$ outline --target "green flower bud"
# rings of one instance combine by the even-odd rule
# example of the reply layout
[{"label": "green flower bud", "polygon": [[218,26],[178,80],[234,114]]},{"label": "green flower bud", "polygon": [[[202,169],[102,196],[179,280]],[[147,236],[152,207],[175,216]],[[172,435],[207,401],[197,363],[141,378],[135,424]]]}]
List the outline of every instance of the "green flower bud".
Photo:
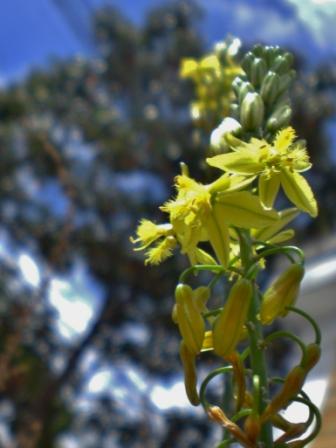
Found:
[{"label": "green flower bud", "polygon": [[261,97],[258,93],[247,93],[242,103],[240,111],[240,121],[242,125],[245,130],[254,130],[260,127],[262,124],[264,116],[264,105],[263,101]]},{"label": "green flower bud", "polygon": [[279,94],[283,93],[283,92],[287,91],[293,81],[293,80],[295,77],[295,70],[290,70],[289,73],[285,74],[280,77],[279,90]]},{"label": "green flower bud", "polygon": [[234,92],[238,97],[239,93],[241,87],[244,82],[240,76],[238,76],[233,80],[232,84],[232,88]]},{"label": "green flower bud", "polygon": [[241,66],[248,76],[250,76],[250,71],[252,66],[253,60],[254,62],[255,57],[252,52],[247,52],[243,59],[241,63]]},{"label": "green flower bud", "polygon": [[255,90],[253,86],[250,82],[245,81],[240,87],[239,91],[238,100],[240,104],[241,104],[247,93],[251,92],[255,92]]},{"label": "green flower bud", "polygon": [[272,46],[265,46],[264,49],[264,55],[265,61],[266,61],[268,66],[270,67],[275,57],[275,48]]},{"label": "green flower bud", "polygon": [[175,291],[176,305],[176,311],[175,318],[177,321],[181,335],[189,351],[196,355],[201,351],[205,330],[205,323],[200,311],[193,299],[193,291],[187,284],[178,284]]},{"label": "green flower bud", "polygon": [[260,58],[255,58],[255,59],[252,64],[250,72],[250,77],[251,82],[255,87],[259,87],[261,84],[267,72],[267,68],[266,64],[264,60]]},{"label": "green flower bud", "polygon": [[304,268],[300,265],[296,264],[292,264],[289,268],[278,277],[264,293],[263,299],[260,311],[260,319],[263,324],[267,325],[272,323],[275,318],[279,316],[284,317],[288,312],[286,309],[287,306],[292,306],[295,302],[298,296],[301,281],[304,275]]},{"label": "green flower bud", "polygon": [[265,77],[262,83],[260,93],[261,95],[263,100],[267,103],[272,104],[275,100],[279,94],[280,76],[274,72],[273,71],[269,71]]},{"label": "green flower bud", "polygon": [[274,112],[268,120],[267,119],[266,126],[267,130],[274,132],[285,127],[289,125],[292,114],[292,110],[290,106],[288,105],[284,105]]},{"label": "green flower bud", "polygon": [[214,350],[219,356],[226,357],[233,353],[240,338],[244,324],[246,320],[252,295],[252,287],[250,282],[244,278],[236,282],[231,289],[227,300],[220,314],[214,323],[213,330],[213,344]]},{"label": "green flower bud", "polygon": [[255,44],[252,50],[252,52],[253,54],[258,57],[263,57],[264,55],[264,46],[260,44]]},{"label": "green flower bud", "polygon": [[239,120],[240,112],[239,114],[240,109],[238,105],[239,104],[231,103],[229,110],[230,111],[230,115],[232,119]]},{"label": "green flower bud", "polygon": [[282,55],[280,55],[276,57],[271,66],[271,70],[281,75],[286,74],[287,72],[290,68],[289,60]]}]

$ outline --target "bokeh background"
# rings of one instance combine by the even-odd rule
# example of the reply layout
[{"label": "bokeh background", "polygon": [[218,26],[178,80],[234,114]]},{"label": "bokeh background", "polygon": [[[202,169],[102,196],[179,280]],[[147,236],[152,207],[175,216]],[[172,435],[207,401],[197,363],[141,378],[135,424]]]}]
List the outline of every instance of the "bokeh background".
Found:
[{"label": "bokeh background", "polygon": [[[213,445],[218,434],[201,411],[189,405],[185,396],[178,356],[179,337],[171,318],[174,284],[186,261],[177,257],[156,268],[144,267],[142,256],[132,251],[129,239],[141,217],[161,220],[158,206],[172,194],[171,185],[183,159],[195,177],[204,180],[207,175],[201,162],[208,150],[209,130],[196,128],[190,119],[189,104],[194,94],[191,84],[179,79],[179,66],[183,57],[199,57],[209,51],[214,43],[230,35],[240,38],[245,49],[257,42],[280,45],[294,52],[298,77],[292,91],[295,128],[306,141],[314,166],[309,176],[320,204],[319,218],[313,221],[304,216],[296,222],[297,242],[307,246],[315,267],[322,265],[328,252],[329,269],[315,278],[330,279],[336,269],[334,232],[336,220],[336,109],[336,2],[331,0],[209,0],[205,1],[115,0],[2,0],[0,19],[0,340],[0,446],[8,448],[124,448],[199,448]],[[274,347],[270,357],[274,371],[286,371],[289,347]],[[210,355],[201,363],[201,375],[216,365]],[[308,289],[317,284],[312,280]]]}]

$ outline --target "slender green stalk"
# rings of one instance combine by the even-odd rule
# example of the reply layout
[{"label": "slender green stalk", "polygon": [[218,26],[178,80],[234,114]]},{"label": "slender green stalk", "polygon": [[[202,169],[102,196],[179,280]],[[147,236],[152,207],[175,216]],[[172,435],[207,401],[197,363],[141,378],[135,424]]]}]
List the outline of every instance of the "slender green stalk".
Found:
[{"label": "slender green stalk", "polygon": [[[255,288],[249,315],[249,323],[248,328],[250,353],[249,358],[250,358],[253,375],[257,375],[259,378],[260,393],[259,398],[259,407],[258,412],[262,413],[266,406],[269,398],[266,364],[264,352],[261,348],[263,343],[263,338],[261,325],[257,319],[257,316],[259,308],[259,299],[258,294]],[[273,448],[272,426],[270,422],[263,425],[261,432],[260,439],[264,444],[265,448]]]},{"label": "slender green stalk", "polygon": [[[263,345],[263,337],[261,324],[257,318],[260,306],[259,294],[256,285],[254,285],[254,291],[248,317],[249,350],[249,355],[253,376],[257,376],[259,380],[258,384],[260,389],[258,392],[259,396],[257,413],[261,414],[266,407],[269,397],[269,389],[267,375],[266,364],[264,352],[262,349]],[[251,250],[250,237],[249,232],[238,230],[237,232],[239,237],[241,258],[245,272],[248,273],[253,262],[253,258]],[[266,423],[261,430],[260,441],[264,443],[265,448],[273,448],[272,426],[271,423]]]}]

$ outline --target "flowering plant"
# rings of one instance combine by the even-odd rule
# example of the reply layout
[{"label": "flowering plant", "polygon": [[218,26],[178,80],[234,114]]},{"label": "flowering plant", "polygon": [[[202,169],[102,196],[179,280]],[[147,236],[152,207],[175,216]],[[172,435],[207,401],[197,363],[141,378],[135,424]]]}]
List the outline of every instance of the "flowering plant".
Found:
[{"label": "flowering plant", "polygon": [[[295,73],[291,68],[293,56],[278,47],[256,46],[237,63],[237,41],[233,40],[215,47],[214,53],[199,61],[185,60],[182,67],[182,75],[195,81],[198,98],[191,107],[196,120],[217,114],[222,121],[212,133],[211,146],[215,154],[205,159],[208,165],[217,169],[218,177],[208,185],[191,178],[187,165],[181,164],[181,173],[175,180],[176,196],[161,206],[161,210],[167,214],[167,222],[161,225],[143,218],[132,241],[137,246],[135,250],[145,250],[147,264],[158,264],[172,255],[175,248],[188,257],[190,265],[181,275],[175,291],[175,302],[172,315],[181,335],[180,356],[184,371],[186,393],[191,403],[196,406],[202,404],[209,417],[224,428],[224,437],[217,447],[225,448],[236,442],[246,448],[265,448],[304,447],[316,436],[320,427],[320,413],[302,389],[307,375],[320,358],[320,331],[312,318],[295,305],[304,271],[304,254],[298,247],[285,244],[293,235],[295,231],[285,228],[301,211],[315,217],[318,211],[313,193],[303,173],[311,168],[304,140],[298,140],[295,131],[290,125],[291,111],[288,90]],[[283,378],[273,378],[268,375],[264,351],[276,338],[288,338],[301,349],[301,361]],[[277,331],[265,336],[264,328],[278,318],[286,316],[289,312],[298,314],[314,327],[315,340],[307,344],[289,331]],[[263,292],[259,286],[258,275],[265,269],[267,257],[281,253],[289,260],[289,267]],[[198,389],[196,360],[204,351],[212,351],[225,364],[209,373]],[[206,394],[208,384],[218,375],[226,376],[225,403],[221,406],[209,404]],[[310,415],[306,421],[294,424],[283,417],[280,412],[293,402],[300,402],[307,406]],[[216,282],[224,277],[229,285],[227,296],[219,307],[210,306]],[[196,274],[207,270],[212,276],[211,282],[193,289],[190,285],[191,274]],[[292,206],[279,211],[275,206],[280,191],[285,194]],[[279,428],[283,433],[274,440],[273,428]],[[278,384],[275,394],[270,385]],[[232,91],[227,87],[230,80]]]}]

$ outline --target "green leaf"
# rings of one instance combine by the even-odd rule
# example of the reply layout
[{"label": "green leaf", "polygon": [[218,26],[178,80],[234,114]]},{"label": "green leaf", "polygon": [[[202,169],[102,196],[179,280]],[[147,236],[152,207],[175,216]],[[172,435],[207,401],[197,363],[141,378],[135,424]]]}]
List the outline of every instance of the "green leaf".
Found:
[{"label": "green leaf", "polygon": [[228,172],[249,175],[259,174],[258,173],[263,170],[263,164],[259,163],[257,155],[251,151],[246,149],[242,149],[238,151],[226,154],[223,154],[206,159],[206,161],[210,166],[215,167]]},{"label": "green leaf", "polygon": [[308,183],[303,176],[298,173],[294,171],[291,171],[287,168],[283,168],[281,171],[281,184],[289,200],[301,210],[306,212],[313,217],[317,217],[318,211],[317,204],[312,191]]},{"label": "green leaf", "polygon": [[259,177],[259,195],[262,203],[264,207],[270,209],[272,208],[280,186],[280,177],[278,173],[269,176],[265,174],[261,174]]},{"label": "green leaf", "polygon": [[259,197],[258,197],[246,191],[241,192],[227,193],[221,193],[217,195],[217,202],[213,207],[222,218],[224,220],[229,224],[235,226],[249,229],[254,228],[261,228],[274,223],[278,220],[278,213],[274,210],[267,210],[262,207]]}]

